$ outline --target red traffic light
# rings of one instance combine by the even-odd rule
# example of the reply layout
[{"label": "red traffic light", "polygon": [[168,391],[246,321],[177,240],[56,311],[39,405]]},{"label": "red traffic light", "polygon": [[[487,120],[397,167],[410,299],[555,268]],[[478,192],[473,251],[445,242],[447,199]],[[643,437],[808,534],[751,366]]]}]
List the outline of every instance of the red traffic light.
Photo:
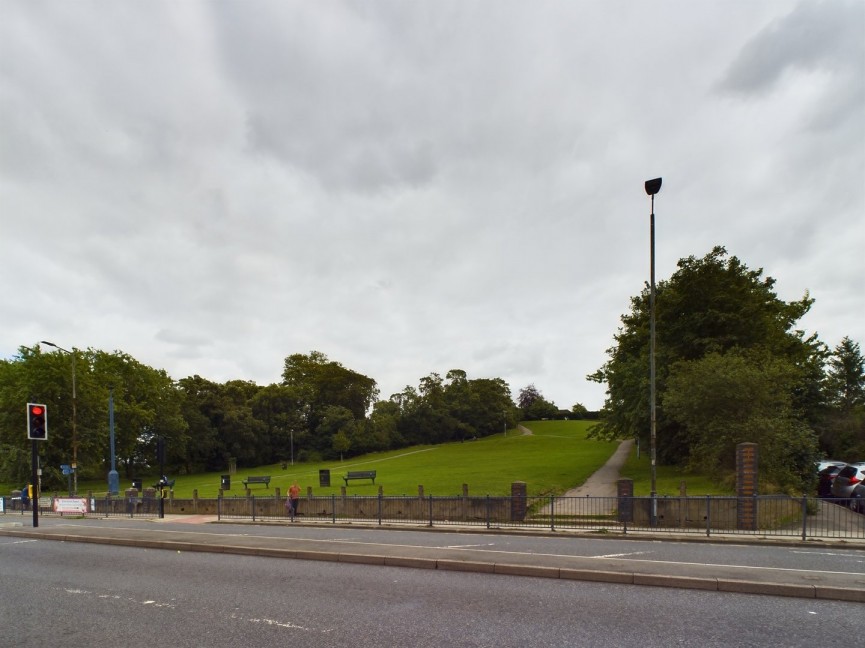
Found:
[{"label": "red traffic light", "polygon": [[44,404],[32,403],[27,403],[27,425],[28,439],[43,441],[47,440],[47,409]]}]

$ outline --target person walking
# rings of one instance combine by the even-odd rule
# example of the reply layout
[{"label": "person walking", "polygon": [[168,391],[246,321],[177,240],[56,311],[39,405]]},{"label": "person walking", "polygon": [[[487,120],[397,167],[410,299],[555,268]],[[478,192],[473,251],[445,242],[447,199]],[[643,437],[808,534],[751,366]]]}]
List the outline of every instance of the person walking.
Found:
[{"label": "person walking", "polygon": [[291,521],[294,522],[298,509],[300,492],[300,488],[296,480],[295,480],[289,488],[289,497],[286,504]]}]

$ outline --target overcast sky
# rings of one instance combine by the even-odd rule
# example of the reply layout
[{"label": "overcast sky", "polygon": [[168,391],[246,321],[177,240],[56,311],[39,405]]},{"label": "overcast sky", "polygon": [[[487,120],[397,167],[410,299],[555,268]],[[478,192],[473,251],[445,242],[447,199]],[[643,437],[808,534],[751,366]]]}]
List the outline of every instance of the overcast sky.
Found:
[{"label": "overcast sky", "polygon": [[280,381],[285,356],[315,350],[377,381],[383,399],[431,373],[459,368],[473,378],[504,378],[515,395],[530,382],[561,408],[603,406],[605,388],[584,378],[602,365],[624,312],[649,278],[649,202],[642,183],[660,175],[664,184],[656,199],[656,277],[669,279],[681,257],[706,255],[715,244],[776,279],[778,296],[789,301],[809,293],[817,302],[800,324],[833,348],[845,334],[865,346],[865,4],[864,0],[449,1],[130,1],[0,0],[0,274],[4,286],[0,325],[0,356],[46,339],[66,347],[119,350],[178,379],[195,374],[220,382],[237,378],[267,384]]}]

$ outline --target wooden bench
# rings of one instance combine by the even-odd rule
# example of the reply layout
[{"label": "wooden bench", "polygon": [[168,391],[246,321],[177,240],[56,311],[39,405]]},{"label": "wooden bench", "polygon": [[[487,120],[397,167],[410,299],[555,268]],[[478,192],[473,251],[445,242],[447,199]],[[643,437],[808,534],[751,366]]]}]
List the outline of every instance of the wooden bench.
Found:
[{"label": "wooden bench", "polygon": [[243,485],[247,488],[252,484],[263,484],[267,488],[269,488],[269,483],[271,479],[271,476],[250,476],[242,480]]},{"label": "wooden bench", "polygon": [[375,483],[376,471],[351,471],[346,475],[342,477],[345,481],[347,487],[349,480],[364,479],[371,479],[373,484]]}]

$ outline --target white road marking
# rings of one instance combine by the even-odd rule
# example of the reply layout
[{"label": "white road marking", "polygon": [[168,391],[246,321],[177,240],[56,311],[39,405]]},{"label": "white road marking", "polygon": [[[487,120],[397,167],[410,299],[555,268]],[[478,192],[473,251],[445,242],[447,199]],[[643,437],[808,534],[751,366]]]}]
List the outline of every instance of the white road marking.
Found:
[{"label": "white road marking", "polygon": [[[864,572],[830,571],[822,571],[807,569],[785,568],[744,565],[690,562],[625,558],[628,562],[701,567],[717,567],[748,570],[755,570],[818,574],[841,574],[861,576],[865,576]],[[322,544],[343,544],[376,547],[393,547],[423,550],[431,550],[442,549],[438,547],[427,547],[423,545],[411,545],[392,543],[349,541],[334,539],[315,539],[300,537],[282,537],[279,539],[289,542],[294,540],[303,542],[312,541]],[[552,553],[543,553],[486,549],[485,552],[492,554],[523,556],[541,556],[581,560],[579,559],[600,560],[604,557],[583,556]],[[237,536],[227,534],[196,531],[176,531],[155,529],[150,532],[192,535],[225,536],[229,538]],[[453,551],[474,551],[475,549],[454,548]],[[71,524],[62,526],[82,526],[86,528],[93,528],[86,525],[80,525]]]},{"label": "white road marking", "polygon": [[643,555],[649,552],[640,551],[636,552],[613,554],[609,554],[597,556],[594,556],[594,558],[601,558],[599,559],[608,558],[615,558],[628,556],[635,555]]},{"label": "white road marking", "polygon": [[443,548],[449,549],[458,549],[480,547],[484,547],[495,546],[495,543],[486,543],[484,544],[478,544],[456,545],[448,545]]}]

